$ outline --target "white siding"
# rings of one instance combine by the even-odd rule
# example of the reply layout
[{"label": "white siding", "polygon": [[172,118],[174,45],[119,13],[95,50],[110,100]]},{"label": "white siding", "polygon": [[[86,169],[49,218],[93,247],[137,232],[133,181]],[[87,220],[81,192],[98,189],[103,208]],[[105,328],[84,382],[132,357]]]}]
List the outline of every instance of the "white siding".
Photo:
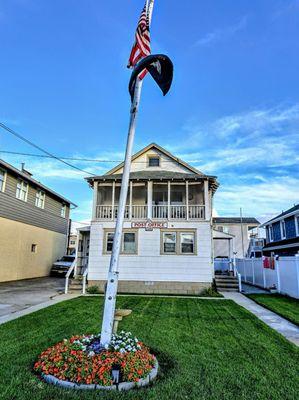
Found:
[{"label": "white siding", "polygon": [[[142,154],[132,162],[131,167],[132,172],[148,170],[149,171],[153,171],[164,170],[173,172],[192,173],[189,169],[180,164],[176,162],[171,158],[155,149],[149,149],[146,153]],[[157,155],[160,157],[160,167],[148,167],[148,157]],[[123,173],[123,168],[121,168],[113,173],[118,174]]]},{"label": "white siding", "polygon": [[[181,255],[160,255],[160,230],[146,231],[143,229],[138,229],[138,255],[120,255],[119,276],[120,280],[151,281],[204,282],[211,283],[213,276],[213,270],[211,260],[211,229],[208,222],[192,223],[194,222],[169,222],[169,231],[172,229],[196,229],[197,233],[197,254],[185,256]],[[110,259],[110,255],[103,255],[103,242],[104,228],[114,228],[114,224],[110,222],[101,223],[99,222],[93,222],[91,226],[90,251],[89,254],[89,280],[106,280],[109,263]],[[130,228],[130,223],[126,222],[123,228]]]}]

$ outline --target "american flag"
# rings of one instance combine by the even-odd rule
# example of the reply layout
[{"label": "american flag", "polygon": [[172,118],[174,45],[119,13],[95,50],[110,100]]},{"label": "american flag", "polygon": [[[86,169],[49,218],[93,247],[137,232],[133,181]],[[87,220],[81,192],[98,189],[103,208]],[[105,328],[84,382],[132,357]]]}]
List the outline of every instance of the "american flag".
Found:
[{"label": "american flag", "polygon": [[[147,6],[147,2],[146,2],[140,16],[137,27],[135,35],[135,41],[133,46],[131,52],[128,63],[128,68],[132,68],[143,58],[151,54],[150,42],[149,21]],[[143,79],[147,72],[145,69],[139,76],[140,79]]]}]

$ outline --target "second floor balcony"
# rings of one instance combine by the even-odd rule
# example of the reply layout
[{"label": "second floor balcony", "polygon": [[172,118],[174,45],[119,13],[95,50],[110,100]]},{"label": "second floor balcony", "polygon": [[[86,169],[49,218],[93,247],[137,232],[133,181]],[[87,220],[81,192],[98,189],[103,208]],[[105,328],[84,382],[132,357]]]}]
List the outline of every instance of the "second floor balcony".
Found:
[{"label": "second floor balcony", "polygon": [[[207,181],[186,181],[182,182],[168,181],[160,182],[154,181],[140,182],[131,180],[129,187],[125,210],[125,220],[144,220],[148,219],[159,220],[206,220],[210,218],[210,195]],[[118,213],[118,204],[120,192],[120,182],[115,181],[111,182],[98,182],[94,202],[94,219],[101,220],[108,220],[112,221],[116,220]]]}]

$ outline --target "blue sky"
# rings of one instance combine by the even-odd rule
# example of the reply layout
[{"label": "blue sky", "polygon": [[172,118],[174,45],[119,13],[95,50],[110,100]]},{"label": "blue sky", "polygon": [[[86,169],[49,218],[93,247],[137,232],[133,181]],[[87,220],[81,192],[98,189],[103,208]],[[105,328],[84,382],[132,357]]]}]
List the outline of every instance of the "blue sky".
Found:
[{"label": "blue sky", "polygon": [[[299,0],[191,0],[187,2],[156,0],[151,31],[153,53],[165,52],[172,58],[175,67],[174,82],[170,93],[164,99],[149,77],[145,79],[135,144],[136,151],[154,140],[207,174],[217,175],[221,185],[215,196],[215,209],[218,215],[238,215],[241,206],[244,214],[264,219],[290,207],[299,200],[299,170],[298,166],[299,134]],[[143,0],[101,2],[97,0],[74,1],[68,0],[2,0],[0,4],[0,120],[46,149],[58,155],[114,160],[122,159],[127,134],[129,101],[127,89],[129,74],[126,65]],[[89,220],[92,194],[81,174],[55,161],[0,154],[3,159],[19,167],[23,161],[34,176],[79,205],[72,218],[77,221]],[[33,149],[0,130],[0,149],[36,153]],[[112,167],[113,163],[77,163],[76,166],[100,175]]]}]

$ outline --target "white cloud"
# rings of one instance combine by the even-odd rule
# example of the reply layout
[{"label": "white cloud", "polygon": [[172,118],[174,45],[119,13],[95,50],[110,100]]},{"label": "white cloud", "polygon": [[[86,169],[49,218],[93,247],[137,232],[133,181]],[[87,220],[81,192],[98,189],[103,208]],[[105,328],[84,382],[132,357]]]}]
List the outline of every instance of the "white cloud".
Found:
[{"label": "white cloud", "polygon": [[298,203],[299,195],[299,179],[293,177],[285,176],[278,180],[274,178],[258,184],[240,184],[239,182],[235,184],[226,185],[222,188],[218,189],[215,196],[215,206],[221,215],[238,215],[241,206],[245,215],[251,215],[266,219],[265,217],[273,214],[276,215],[284,209],[285,210],[293,206],[293,204]]},{"label": "white cloud", "polygon": [[219,42],[227,39],[231,37],[237,33],[237,32],[243,30],[247,25],[248,16],[243,16],[236,24],[222,28],[215,29],[214,31],[208,33],[201,38],[195,42],[194,46],[208,46],[217,42]]}]

